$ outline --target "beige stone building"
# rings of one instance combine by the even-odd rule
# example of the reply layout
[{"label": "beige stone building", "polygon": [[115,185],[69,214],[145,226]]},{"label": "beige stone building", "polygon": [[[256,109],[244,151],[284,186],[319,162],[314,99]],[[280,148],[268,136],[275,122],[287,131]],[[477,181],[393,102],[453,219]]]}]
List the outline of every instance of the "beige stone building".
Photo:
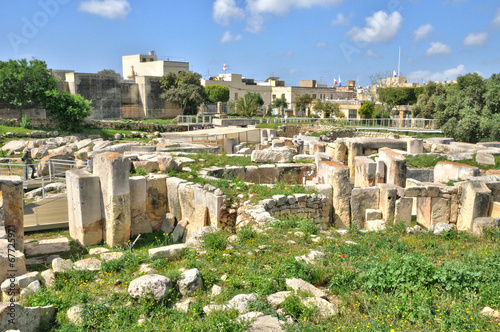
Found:
[{"label": "beige stone building", "polygon": [[171,73],[177,74],[181,71],[189,71],[189,62],[170,61],[158,60],[158,57],[154,51],[150,51],[148,55],[140,54],[124,56],[122,58],[122,70],[124,79],[132,79],[136,76],[149,77],[162,77],[166,74]]}]

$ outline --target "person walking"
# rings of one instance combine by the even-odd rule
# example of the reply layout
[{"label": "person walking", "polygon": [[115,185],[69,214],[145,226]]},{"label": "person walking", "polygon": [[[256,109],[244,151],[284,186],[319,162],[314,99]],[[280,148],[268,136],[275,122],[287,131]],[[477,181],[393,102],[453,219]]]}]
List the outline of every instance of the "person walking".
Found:
[{"label": "person walking", "polygon": [[35,168],[33,164],[33,158],[31,154],[31,149],[32,148],[28,147],[24,150],[21,160],[25,162],[25,180],[28,180],[28,168],[29,166],[32,170],[31,179],[35,179],[35,175],[34,177],[35,172]]}]

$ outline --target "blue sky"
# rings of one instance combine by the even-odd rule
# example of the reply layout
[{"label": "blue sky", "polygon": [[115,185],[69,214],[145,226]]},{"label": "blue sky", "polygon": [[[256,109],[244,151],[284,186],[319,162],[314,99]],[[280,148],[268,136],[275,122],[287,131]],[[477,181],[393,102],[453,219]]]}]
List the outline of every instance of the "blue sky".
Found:
[{"label": "blue sky", "polygon": [[48,66],[55,69],[70,69],[80,72],[96,72],[107,67],[121,73],[121,56],[155,51],[161,57],[190,61],[191,69],[206,77],[219,75],[225,62],[229,72],[242,74],[260,81],[270,76],[277,76],[286,81],[286,85],[298,85],[299,80],[313,79],[332,85],[334,77],[340,76],[343,82],[352,79],[363,85],[369,84],[369,75],[398,69],[398,48],[401,47],[401,73],[409,77],[409,81],[446,80],[470,72],[477,72],[486,77],[500,72],[500,2],[496,0],[229,0],[28,0],[18,1],[4,1],[0,17],[0,60],[36,57],[47,62]]}]

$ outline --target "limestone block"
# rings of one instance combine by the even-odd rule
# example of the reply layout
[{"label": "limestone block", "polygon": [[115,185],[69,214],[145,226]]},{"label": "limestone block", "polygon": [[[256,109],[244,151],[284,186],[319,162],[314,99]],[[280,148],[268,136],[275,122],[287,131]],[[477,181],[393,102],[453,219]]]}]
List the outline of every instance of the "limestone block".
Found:
[{"label": "limestone block", "polygon": [[364,223],[364,227],[363,229],[367,231],[381,231],[385,229],[385,224],[384,220],[369,220]]},{"label": "limestone block", "polygon": [[408,226],[412,225],[411,224],[412,216],[413,198],[403,197],[402,197],[396,201],[395,210],[395,220],[396,222],[403,221]]},{"label": "limestone block", "polygon": [[423,153],[423,140],[421,139],[411,139],[407,140],[407,152],[411,154],[419,154]]},{"label": "limestone block", "polygon": [[451,180],[455,181],[460,180],[464,180],[474,176],[479,176],[480,172],[479,168],[472,166],[462,164],[458,163],[445,161],[440,161],[442,162],[438,162],[434,168],[434,181],[437,182],[445,183]]},{"label": "limestone block", "polygon": [[337,315],[339,311],[336,305],[333,304],[324,299],[316,297],[309,297],[305,298],[302,298],[300,302],[309,308],[315,308],[317,309],[317,313],[320,317],[325,318],[331,318],[336,315]]},{"label": "limestone block", "polygon": [[159,165],[157,161],[134,161],[133,164],[134,169],[136,170],[141,169],[147,172],[147,173],[151,173],[155,172],[159,170]]},{"label": "limestone block", "polygon": [[[72,161],[75,159],[73,158],[74,152],[70,149],[65,152],[61,154],[55,154],[54,152],[55,150],[52,151],[52,154],[46,156],[41,159],[37,168],[37,175],[40,176],[46,176],[50,175],[53,170],[54,169],[49,169],[50,165],[51,165],[50,160],[59,161]],[[70,166],[67,166],[66,170],[70,170]],[[62,168],[60,165],[57,169]]]},{"label": "limestone block", "polygon": [[185,183],[187,181],[174,177],[170,177],[172,178],[167,178],[167,189],[168,211],[173,214],[176,220],[178,221],[182,220],[182,215],[179,198],[178,188],[181,183]]},{"label": "limestone block", "polygon": [[168,296],[169,292],[173,287],[172,283],[170,279],[161,275],[153,274],[148,274],[150,275],[145,275],[131,281],[128,289],[128,293],[134,298],[139,299],[148,295],[152,295],[155,300],[158,301]]},{"label": "limestone block", "polygon": [[281,182],[293,184],[302,183],[306,172],[314,171],[314,169],[311,165],[299,164],[294,164],[282,163],[277,165],[278,177],[278,181]]},{"label": "limestone block", "polygon": [[130,238],[131,227],[130,210],[130,185],[129,180],[130,160],[119,153],[110,152],[106,152],[101,154],[97,154],[94,158],[93,167],[94,174],[98,175],[100,179],[103,199],[104,217],[106,223],[105,230],[106,243],[111,247],[122,245],[126,244]]},{"label": "limestone block", "polygon": [[494,155],[486,152],[478,152],[476,155],[476,162],[480,165],[486,166],[491,165],[495,165],[496,162],[495,159]]},{"label": "limestone block", "polygon": [[44,286],[44,287],[49,288],[53,286],[55,282],[55,276],[54,272],[50,269],[49,269],[42,272],[41,271],[40,278],[41,281]]},{"label": "limestone block", "polygon": [[347,229],[351,226],[351,213],[350,209],[351,189],[349,168],[343,165],[339,165],[338,167],[334,167],[331,182],[333,189],[333,196],[332,200],[333,208],[333,223],[336,228]]},{"label": "limestone block", "polygon": [[276,183],[278,178],[278,171],[276,165],[270,164],[266,165],[259,165],[258,168],[258,182],[254,182],[257,183],[266,183],[264,184],[272,183]]},{"label": "limestone block", "polygon": [[186,238],[187,232],[187,228],[189,224],[189,221],[185,220],[181,220],[176,226],[174,229],[172,236],[173,236],[173,241],[176,242],[184,242]]},{"label": "limestone block", "polygon": [[378,187],[367,187],[363,188],[354,188],[352,191],[350,203],[351,207],[351,215],[352,225],[357,227],[362,228],[365,222],[365,211],[368,209],[379,209],[379,205],[380,191]]},{"label": "limestone block", "polygon": [[500,202],[493,202],[492,207],[491,217],[496,218],[500,218]]},{"label": "limestone block", "polygon": [[276,317],[274,317],[270,315],[264,315],[266,316],[257,317],[249,326],[249,331],[267,331],[280,332],[284,331],[282,327],[282,321],[281,321]]},{"label": "limestone block", "polygon": [[387,173],[386,176],[386,183],[396,185],[404,188],[406,183],[406,158],[401,154],[391,149],[385,148],[381,148],[379,152],[380,159],[383,160],[386,166]]},{"label": "limestone block", "polygon": [[234,146],[239,144],[240,143],[239,138],[224,138],[223,141],[223,152],[227,154],[231,154],[235,153],[234,148]]},{"label": "limestone block", "polygon": [[60,273],[67,272],[73,269],[73,262],[69,259],[65,260],[61,258],[57,258],[52,261],[52,269],[54,272],[55,273]]},{"label": "limestone block", "polygon": [[61,237],[63,238],[50,239],[28,242],[25,245],[25,252],[26,256],[33,256],[46,255],[61,252],[66,252],[70,251],[70,241],[65,237]]},{"label": "limestone block", "polygon": [[423,185],[419,186],[412,186],[404,189],[404,197],[438,197],[440,191],[438,186],[428,185]]},{"label": "limestone block", "polygon": [[354,181],[355,177],[355,157],[359,156],[363,156],[363,144],[360,140],[356,139],[352,139],[347,142],[348,152],[348,162],[347,166],[349,167],[350,175],[350,176]]},{"label": "limestone block", "polygon": [[161,230],[166,234],[173,232],[175,223],[175,218],[173,214],[172,213],[168,213],[165,215],[165,219],[162,225]]},{"label": "limestone block", "polygon": [[130,187],[131,223],[131,237],[140,234],[151,233],[152,229],[150,221],[146,214],[147,198],[147,182],[146,177],[140,176],[129,177]]},{"label": "limestone block", "polygon": [[167,194],[167,184],[166,179],[169,177],[165,175],[149,175],[147,178],[147,187],[146,191],[147,195],[146,202],[146,214],[150,221],[153,232],[159,231],[164,220],[168,205]]},{"label": "limestone block", "polygon": [[[206,204],[208,211],[208,225],[216,228],[220,227],[222,209],[226,202],[226,195],[217,195],[216,192],[205,192]],[[197,196],[195,194],[195,201]]]},{"label": "limestone block", "polygon": [[0,197],[2,204],[3,219],[2,222],[8,237],[9,243],[14,246],[15,249],[22,252],[24,251],[24,221],[23,194],[24,196],[23,187],[23,182],[20,176],[0,176]]},{"label": "limestone block", "polygon": [[474,219],[481,217],[486,217],[488,212],[491,199],[491,191],[484,182],[474,181],[468,181],[463,187],[461,199],[461,210],[460,208],[457,224],[457,229],[460,231],[471,231]]},{"label": "limestone block", "polygon": [[26,261],[25,257],[23,253],[19,251],[12,252],[12,251],[8,252],[7,246],[3,247],[0,247],[0,283],[2,283],[6,278],[12,274],[19,276],[27,273],[26,266]]},{"label": "limestone block", "polygon": [[345,141],[338,139],[333,143],[334,147],[334,156],[333,154],[334,159],[339,161],[345,164],[347,161],[347,153],[348,155],[347,146],[345,142]]},{"label": "limestone block", "polygon": [[432,198],[430,197],[418,197],[416,201],[417,203],[416,210],[417,208],[417,223],[425,227],[428,227],[432,225],[431,218],[431,202]]},{"label": "limestone block", "polygon": [[382,211],[378,209],[366,209],[365,214],[365,220],[368,221],[373,220],[382,219]]},{"label": "limestone block", "polygon": [[148,253],[151,259],[155,260],[158,259],[166,259],[170,261],[173,261],[181,258],[182,256],[183,251],[186,246],[185,244],[175,244],[168,246],[162,247],[149,249]]},{"label": "limestone block", "polygon": [[76,270],[97,271],[101,270],[101,261],[98,259],[94,257],[90,258],[84,259],[74,262],[73,267]]},{"label": "limestone block", "polygon": [[[41,330],[42,326],[50,326],[55,318],[56,310],[54,306],[36,307],[25,307],[17,303],[0,303],[0,331],[17,330],[24,332],[36,332]],[[13,325],[11,322],[12,318],[11,313],[15,312],[15,319]]]},{"label": "limestone block", "polygon": [[376,172],[375,181],[377,184],[379,183],[383,183],[387,182],[385,180],[386,170],[385,163],[380,158],[376,158]]},{"label": "limestone block", "polygon": [[484,217],[479,217],[481,218],[476,218],[473,220],[472,227],[472,233],[477,236],[482,236],[485,228],[500,228],[500,219],[498,218]]},{"label": "limestone block", "polygon": [[431,198],[431,222],[433,226],[439,223],[446,223],[446,224],[450,222],[450,199],[439,197]]},{"label": "limestone block", "polygon": [[287,288],[297,291],[300,291],[309,293],[315,297],[327,299],[327,294],[323,291],[319,289],[311,284],[301,279],[297,278],[291,278],[285,280]]},{"label": "limestone block", "polygon": [[181,212],[182,220],[190,221],[194,221],[195,207],[194,184],[188,182],[186,183],[180,183],[178,189],[178,193]]},{"label": "limestone block", "polygon": [[254,162],[269,163],[267,162],[274,163],[283,163],[281,162],[289,163],[292,161],[293,155],[290,151],[286,150],[253,150],[251,157],[251,161]]},{"label": "limestone block", "polygon": [[182,273],[180,278],[177,282],[178,289],[180,294],[184,297],[189,296],[195,292],[203,290],[203,282],[199,270],[196,268],[189,270]]},{"label": "limestone block", "polygon": [[355,157],[355,187],[370,187],[375,185],[376,175],[376,163],[370,158],[362,156],[357,156],[359,157]]},{"label": "limestone block", "polygon": [[394,222],[395,214],[395,210],[396,202],[398,198],[398,186],[391,184],[378,184],[380,191],[380,200],[379,207],[382,212],[384,222]]},{"label": "limestone block", "polygon": [[100,180],[97,175],[93,175],[83,170],[66,171],[66,181],[68,205],[68,212],[70,236],[83,246],[89,246],[99,244],[103,239],[103,218],[101,202],[101,197]]},{"label": "limestone block", "polygon": [[168,172],[174,169],[175,167],[174,159],[171,156],[167,155],[161,155],[163,156],[159,156],[157,162],[158,162],[159,170],[162,172]]}]

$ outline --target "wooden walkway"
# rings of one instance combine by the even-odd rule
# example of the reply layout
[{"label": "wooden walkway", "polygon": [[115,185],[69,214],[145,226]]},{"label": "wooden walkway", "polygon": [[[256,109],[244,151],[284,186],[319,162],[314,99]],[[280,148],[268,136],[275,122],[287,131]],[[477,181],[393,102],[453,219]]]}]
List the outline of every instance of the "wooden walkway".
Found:
[{"label": "wooden walkway", "polygon": [[66,194],[58,194],[48,198],[30,203],[24,205],[24,226],[25,232],[55,229],[64,228],[68,228],[68,203]]}]

